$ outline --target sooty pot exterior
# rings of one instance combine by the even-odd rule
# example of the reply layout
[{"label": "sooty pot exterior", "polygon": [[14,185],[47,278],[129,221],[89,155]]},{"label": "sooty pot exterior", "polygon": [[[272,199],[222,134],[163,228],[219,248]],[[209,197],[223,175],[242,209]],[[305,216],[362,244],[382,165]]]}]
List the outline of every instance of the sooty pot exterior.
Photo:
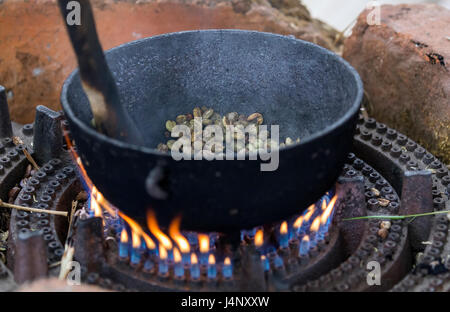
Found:
[{"label": "sooty pot exterior", "polygon": [[[90,125],[92,116],[87,99],[82,90],[78,71],[73,72],[64,84],[61,100],[79,154],[90,178],[107,199],[127,215],[145,224],[147,210],[153,208],[161,225],[168,225],[175,216],[181,213],[183,228],[206,231],[230,231],[247,228],[286,218],[302,211],[332,187],[341,171],[346,156],[351,149],[356,120],[363,91],[361,80],[355,70],[337,55],[313,44],[285,36],[249,31],[223,30],[207,30],[169,34],[145,39],[123,45],[107,52],[106,57],[117,83],[122,102],[144,135],[147,146],[135,146],[109,138],[95,131]],[[163,154],[155,149],[157,143],[162,141],[165,121],[204,105],[222,113],[234,111],[244,114],[263,113],[267,125],[279,125],[281,141],[287,136],[301,139],[300,143],[280,149],[278,165],[275,171],[261,171],[262,160],[187,160],[175,161],[170,154]],[[153,194],[167,194],[165,200],[149,195],[149,176],[152,182]]]}]

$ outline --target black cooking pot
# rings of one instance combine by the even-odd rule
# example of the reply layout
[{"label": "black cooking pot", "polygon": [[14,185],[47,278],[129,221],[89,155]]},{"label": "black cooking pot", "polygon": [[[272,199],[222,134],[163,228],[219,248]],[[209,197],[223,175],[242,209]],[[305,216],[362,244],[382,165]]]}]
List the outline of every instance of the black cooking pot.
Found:
[{"label": "black cooking pot", "polygon": [[[91,127],[92,116],[88,101],[82,89],[78,71],[73,72],[64,84],[61,98],[63,107],[80,155],[89,176],[105,197],[127,215],[145,224],[146,209],[154,209],[159,222],[166,226],[176,214],[182,214],[184,229],[227,231],[251,227],[279,220],[300,212],[331,188],[339,175],[347,154],[351,149],[356,120],[363,93],[362,83],[356,71],[343,59],[329,51],[311,43],[280,35],[250,31],[228,30],[203,30],[167,34],[128,43],[107,52],[106,57],[119,89],[121,101],[143,134],[146,146],[136,146],[112,139],[97,132]],[[230,161],[185,160],[177,161],[155,149],[158,143],[168,141],[164,136],[165,122],[204,105],[222,114],[234,111],[247,115],[256,112],[262,113],[268,125],[279,125],[280,139],[301,137],[301,143],[280,149],[278,170],[267,172],[261,171],[261,164],[269,161],[234,160]]]}]

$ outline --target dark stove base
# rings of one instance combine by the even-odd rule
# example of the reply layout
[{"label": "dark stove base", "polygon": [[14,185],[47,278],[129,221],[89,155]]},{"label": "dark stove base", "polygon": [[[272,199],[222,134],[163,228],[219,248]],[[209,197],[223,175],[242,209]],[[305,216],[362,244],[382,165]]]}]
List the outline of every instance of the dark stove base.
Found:
[{"label": "dark stove base", "polygon": [[[235,263],[233,280],[224,280],[193,282],[188,277],[182,281],[160,276],[153,271],[146,271],[140,266],[133,266],[117,257],[117,241],[105,237],[115,237],[117,233],[104,233],[102,219],[92,218],[76,222],[76,234],[73,238],[76,250],[75,259],[81,263],[82,281],[115,290],[161,291],[168,290],[218,291],[224,290],[313,291],[450,291],[450,246],[447,214],[407,220],[394,220],[384,238],[380,237],[380,221],[342,221],[346,218],[366,215],[391,215],[420,213],[443,210],[449,205],[449,193],[450,177],[447,168],[432,155],[406,137],[372,119],[360,119],[354,142],[354,153],[350,155],[335,190],[338,194],[337,213],[325,244],[321,245],[304,258],[297,258],[298,244],[294,239],[287,250],[278,250],[268,255],[270,259],[270,271],[264,272],[259,265],[259,255],[249,240],[235,250]],[[58,274],[59,270],[57,264],[63,254],[68,225],[61,217],[13,211],[11,215],[8,263],[18,282],[37,276]],[[35,130],[34,142],[40,142],[40,150],[48,151],[44,157],[35,156],[46,164],[32,176],[16,198],[16,203],[34,207],[55,210],[69,210],[72,201],[82,188],[75,172],[75,167],[68,152],[61,149],[61,137],[42,139],[47,133]],[[15,184],[21,180],[26,166],[26,159],[19,150],[3,139],[5,145],[10,145],[0,155],[8,165],[6,170],[0,171],[0,191],[3,198]],[[42,268],[42,254],[31,248],[31,242],[36,242],[34,230],[40,230],[37,240],[42,240],[47,247],[46,261],[49,265],[48,271]],[[368,284],[368,264],[373,261],[380,264],[381,286]],[[33,139],[30,124],[21,128],[17,124],[14,128],[15,135],[27,138],[25,144],[31,152]],[[60,115],[41,110],[42,120],[56,124],[62,120]],[[16,253],[23,254],[24,247],[34,261],[25,262],[15,257]],[[12,280],[11,274],[0,274],[0,278]],[[273,260],[277,257],[282,258],[282,263]],[[45,128],[37,124],[36,129]],[[18,155],[11,154],[15,149]]]}]

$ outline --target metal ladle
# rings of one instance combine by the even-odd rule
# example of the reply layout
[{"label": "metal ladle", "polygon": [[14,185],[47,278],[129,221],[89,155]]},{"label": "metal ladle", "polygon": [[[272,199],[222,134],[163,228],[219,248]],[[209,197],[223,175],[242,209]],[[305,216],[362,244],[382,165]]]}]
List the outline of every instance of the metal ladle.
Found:
[{"label": "metal ladle", "polygon": [[[142,145],[142,139],[141,134],[120,101],[119,94],[114,79],[108,66],[97,33],[92,8],[89,0],[80,0],[76,1],[64,0],[59,0],[59,6],[74,50],[77,58],[83,89],[88,98],[93,115],[95,128],[100,132],[110,137],[138,145]],[[73,20],[74,14],[79,14],[78,23],[76,17]]]}]

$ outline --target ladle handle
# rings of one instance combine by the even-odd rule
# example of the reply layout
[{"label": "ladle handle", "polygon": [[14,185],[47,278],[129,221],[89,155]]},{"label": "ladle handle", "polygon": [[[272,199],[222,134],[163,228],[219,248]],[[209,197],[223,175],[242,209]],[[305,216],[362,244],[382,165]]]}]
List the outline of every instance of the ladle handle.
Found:
[{"label": "ladle handle", "polygon": [[131,143],[138,144],[142,144],[142,138],[136,126],[121,103],[116,85],[108,66],[97,34],[92,8],[89,0],[79,0],[75,1],[65,0],[59,0],[59,7],[78,61],[83,88],[89,100],[94,119],[96,129],[105,135]]}]

